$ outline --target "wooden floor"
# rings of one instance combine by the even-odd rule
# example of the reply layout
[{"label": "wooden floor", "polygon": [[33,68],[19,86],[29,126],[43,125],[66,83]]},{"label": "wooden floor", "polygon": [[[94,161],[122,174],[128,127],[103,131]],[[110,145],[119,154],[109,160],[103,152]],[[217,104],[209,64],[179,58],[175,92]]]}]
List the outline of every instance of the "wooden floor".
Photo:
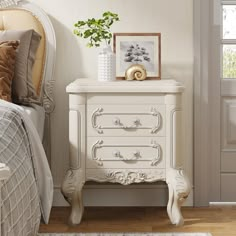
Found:
[{"label": "wooden floor", "polygon": [[48,225],[41,224],[40,228],[40,232],[210,232],[214,236],[236,236],[236,207],[218,208],[193,208],[188,207],[182,208],[182,212],[185,219],[185,225],[181,227],[172,226],[169,220],[165,208],[153,207],[138,208],[128,207],[99,207],[93,207],[85,208],[85,212],[81,224],[77,226],[68,226],[67,221],[69,214],[69,208],[65,207],[52,208],[52,211],[50,221]]}]

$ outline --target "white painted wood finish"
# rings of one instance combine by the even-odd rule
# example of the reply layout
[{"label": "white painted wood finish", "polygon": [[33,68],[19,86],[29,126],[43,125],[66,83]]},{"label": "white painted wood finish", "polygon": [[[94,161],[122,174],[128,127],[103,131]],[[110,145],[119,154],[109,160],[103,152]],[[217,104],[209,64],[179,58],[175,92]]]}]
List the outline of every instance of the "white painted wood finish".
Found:
[{"label": "white painted wood finish", "polygon": [[[232,186],[234,185],[236,177],[236,112],[236,82],[235,78],[230,79],[222,77],[222,70],[214,80],[217,79],[220,86],[220,90],[215,91],[220,98],[220,104],[218,104],[220,111],[219,117],[220,121],[220,135],[219,135],[221,144],[219,152],[220,154],[220,171],[219,169],[220,177],[220,201],[225,202],[236,202],[236,192]],[[222,44],[229,45],[228,43],[233,44],[235,43],[235,40],[230,40],[222,39],[222,35],[221,32],[223,28],[222,21],[222,8],[221,4],[234,4],[235,6],[235,1],[228,1],[222,0],[214,4],[218,7],[214,12],[217,17],[218,15],[219,23],[216,22],[216,29],[213,33],[215,38],[219,38],[215,44],[216,52],[218,52],[218,61],[215,62],[222,61],[223,56],[221,51],[222,49]],[[215,64],[213,69],[217,68],[217,64]],[[220,64],[219,68],[223,67]],[[214,114],[215,117],[218,114]]]},{"label": "white painted wood finish", "polygon": [[195,33],[194,31],[196,57],[195,64],[195,79],[194,77],[195,97],[194,101],[195,109],[194,155],[195,163],[195,205],[200,206],[212,205],[220,203],[231,202],[236,202],[236,192],[232,186],[235,182],[236,170],[236,127],[236,80],[222,78],[221,74],[222,63],[221,59],[222,55],[222,45],[225,41],[222,38],[222,12],[221,3],[235,4],[235,1],[198,0],[200,1],[194,1],[195,17]]},{"label": "white painted wood finish", "polygon": [[[129,94],[134,92],[137,97],[137,93],[145,94],[146,93],[179,93],[183,92],[184,88],[181,83],[174,80],[159,80],[157,85],[155,80],[145,80],[144,84],[140,81],[131,81],[117,80],[112,82],[105,82],[99,83],[95,80],[90,80],[89,84],[87,79],[76,79],[73,83],[72,83],[67,86],[66,91],[71,94],[84,93],[120,93],[118,92],[125,93]],[[128,104],[129,101],[125,101],[123,100],[118,102]],[[90,90],[88,92],[88,85]]]},{"label": "white painted wood finish", "polygon": [[[155,105],[151,104],[139,105],[118,105],[114,106],[114,104],[101,106],[88,104],[87,109],[87,118],[92,122],[88,122],[88,136],[96,136],[99,134],[103,136],[122,136],[126,135],[131,136],[153,136],[153,134],[160,136],[165,136],[165,119],[161,118],[165,116],[165,105]],[[112,98],[108,98],[109,100]]]},{"label": "white painted wood finish", "polygon": [[236,98],[234,97],[223,97],[222,100],[222,151],[227,150],[229,150],[236,149]]},{"label": "white painted wood finish", "polygon": [[70,168],[66,176],[62,185],[62,191],[66,199],[72,205],[72,210],[69,222],[72,224],[79,224],[83,214],[82,189],[85,182],[89,181],[119,183],[123,185],[128,185],[134,183],[164,181],[168,184],[169,192],[169,200],[167,209],[170,219],[173,224],[179,225],[183,224],[183,218],[180,211],[180,207],[190,192],[190,184],[182,169],[178,169],[182,166],[181,139],[181,95],[184,89],[182,85],[172,80],[132,82],[125,81],[105,82],[99,82],[94,80],[84,79],[79,79],[67,86],[70,101],[69,124],[70,159]]},{"label": "white painted wood finish", "polygon": [[220,87],[220,32],[219,22],[216,15],[214,14],[214,10],[218,9],[218,5],[221,1],[209,0],[201,0],[197,1],[194,1],[194,50],[195,54],[194,73],[194,204],[197,206],[208,206],[211,201],[220,201],[220,130],[221,122],[220,118],[221,110],[220,106],[221,100],[219,92],[221,88]]},{"label": "white painted wood finish", "polygon": [[[236,98],[233,92],[230,97],[231,91],[235,89],[236,85],[232,83],[232,88],[228,88],[224,85],[224,92],[228,91],[227,92],[227,96],[222,96],[221,101],[222,101],[221,105],[222,109],[221,118],[221,168],[220,172],[221,179],[220,183],[221,187],[221,193],[220,191],[221,196],[220,200],[224,202],[236,202],[236,192],[234,188],[231,187],[235,184],[236,176],[236,145]],[[225,83],[222,82],[222,84],[227,84],[227,82]]]},{"label": "white painted wood finish", "polygon": [[125,134],[124,137],[100,137],[98,140],[98,137],[87,137],[87,151],[86,168],[95,168],[99,169],[110,168],[119,168],[133,168],[137,169],[145,168],[150,169],[161,168],[165,168],[165,137],[158,138],[156,137],[125,137]]}]

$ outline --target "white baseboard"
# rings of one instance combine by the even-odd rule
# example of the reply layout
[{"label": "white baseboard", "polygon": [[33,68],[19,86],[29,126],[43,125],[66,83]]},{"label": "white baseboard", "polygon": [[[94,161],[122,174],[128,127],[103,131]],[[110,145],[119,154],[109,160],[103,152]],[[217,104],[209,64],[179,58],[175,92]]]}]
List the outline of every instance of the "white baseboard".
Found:
[{"label": "white baseboard", "polygon": [[[97,185],[93,184],[94,185],[86,185],[83,190],[83,201],[85,206],[166,206],[168,199],[168,193],[167,186],[162,184],[140,185],[122,186],[118,185],[108,184]],[[68,206],[68,203],[64,199],[60,190],[59,186],[54,188],[54,195],[53,206]],[[193,206],[193,191],[191,191],[190,195],[184,205],[187,206]]]},{"label": "white baseboard", "polygon": [[229,207],[232,206],[236,206],[236,202],[209,202],[209,205],[212,206],[220,207],[229,206]]}]

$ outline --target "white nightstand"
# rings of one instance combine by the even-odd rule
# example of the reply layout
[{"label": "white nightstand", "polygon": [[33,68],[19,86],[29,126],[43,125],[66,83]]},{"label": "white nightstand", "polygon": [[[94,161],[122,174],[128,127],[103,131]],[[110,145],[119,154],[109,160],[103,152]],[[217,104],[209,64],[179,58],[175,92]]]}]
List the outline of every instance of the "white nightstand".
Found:
[{"label": "white nightstand", "polygon": [[79,224],[83,214],[82,189],[85,182],[91,180],[99,182],[110,182],[125,185],[134,183],[164,181],[168,184],[169,192],[169,199],[167,210],[170,219],[173,224],[179,225],[183,224],[183,218],[180,211],[180,207],[190,192],[190,184],[183,171],[179,169],[182,165],[181,150],[181,97],[184,87],[179,83],[173,80],[163,80],[99,82],[91,79],[78,79],[66,87],[69,94],[69,132],[70,154],[70,166],[62,186],[62,191],[66,199],[71,204],[72,209],[69,221],[73,224]]}]

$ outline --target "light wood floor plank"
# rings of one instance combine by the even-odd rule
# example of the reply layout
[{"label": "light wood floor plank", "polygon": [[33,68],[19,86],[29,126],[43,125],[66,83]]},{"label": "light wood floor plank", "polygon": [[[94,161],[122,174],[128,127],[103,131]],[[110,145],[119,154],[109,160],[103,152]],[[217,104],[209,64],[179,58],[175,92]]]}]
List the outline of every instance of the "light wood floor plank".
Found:
[{"label": "light wood floor plank", "polygon": [[53,207],[51,215],[49,225],[41,224],[40,227],[40,232],[98,232],[210,232],[214,236],[236,236],[236,207],[218,208],[214,207],[208,208],[196,208],[188,207],[182,208],[183,215],[185,219],[185,225],[181,227],[178,227],[171,225],[166,212],[166,208],[160,207],[89,207],[85,208],[84,216],[80,225],[76,226],[70,226],[66,223],[69,216],[69,207]]}]

